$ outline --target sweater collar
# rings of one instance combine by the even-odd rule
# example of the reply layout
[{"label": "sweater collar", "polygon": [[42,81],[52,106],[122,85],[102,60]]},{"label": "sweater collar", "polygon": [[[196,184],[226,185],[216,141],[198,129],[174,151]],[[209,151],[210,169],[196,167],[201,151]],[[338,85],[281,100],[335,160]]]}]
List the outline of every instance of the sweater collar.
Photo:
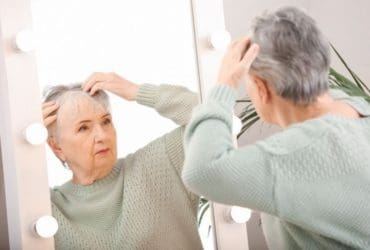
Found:
[{"label": "sweater collar", "polygon": [[67,193],[73,194],[76,195],[87,195],[92,193],[96,193],[99,191],[103,191],[111,186],[115,181],[117,179],[122,168],[122,163],[121,165],[119,160],[112,170],[110,174],[103,178],[96,181],[89,185],[85,185],[77,184],[73,183],[72,180],[71,180],[64,184],[61,188]]}]

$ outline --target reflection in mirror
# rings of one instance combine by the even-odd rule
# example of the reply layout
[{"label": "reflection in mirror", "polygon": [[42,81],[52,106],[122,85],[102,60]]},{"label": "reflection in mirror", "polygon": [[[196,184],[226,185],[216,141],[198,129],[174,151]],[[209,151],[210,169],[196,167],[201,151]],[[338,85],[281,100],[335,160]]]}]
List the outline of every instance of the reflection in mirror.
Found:
[{"label": "reflection in mirror", "polygon": [[[187,1],[176,3],[166,0],[161,0],[161,4],[148,1],[128,1],[124,3],[120,1],[57,1],[36,0],[32,1],[33,21],[33,27],[37,44],[36,56],[38,71],[38,78],[42,89],[49,85],[83,82],[93,71],[114,72],[136,83],[151,83],[156,84],[167,83],[185,86],[191,90],[197,91],[198,87],[193,40],[191,13]],[[153,139],[175,127],[172,122],[161,118],[151,110],[131,102],[125,102],[115,96],[111,96],[111,105],[115,123],[118,128],[118,157],[123,156],[141,147]],[[66,175],[55,165],[60,164],[53,156],[48,158],[50,182],[51,186],[58,185],[64,182],[59,176]]]},{"label": "reflection in mirror", "polygon": [[[52,189],[51,194],[53,214],[57,219],[60,227],[55,239],[57,249],[85,248],[112,249],[202,249],[197,230],[196,217],[198,197],[186,191],[179,177],[183,163],[182,135],[184,126],[188,121],[193,106],[197,104],[198,96],[182,88],[197,91],[198,87],[191,9],[189,1],[83,1],[58,1],[34,0],[32,4],[33,26],[37,47],[36,54],[38,77],[42,89],[48,86],[43,106],[44,121],[48,126],[49,135],[47,155],[49,182]],[[174,87],[162,83],[168,83],[181,86]],[[110,108],[105,94],[109,94]]]}]

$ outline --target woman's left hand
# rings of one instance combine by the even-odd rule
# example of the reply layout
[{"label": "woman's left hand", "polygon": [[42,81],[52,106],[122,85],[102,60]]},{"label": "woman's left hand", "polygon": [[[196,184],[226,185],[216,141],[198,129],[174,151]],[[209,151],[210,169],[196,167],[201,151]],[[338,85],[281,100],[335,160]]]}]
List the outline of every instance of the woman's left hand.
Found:
[{"label": "woman's left hand", "polygon": [[251,44],[250,38],[248,37],[242,39],[234,41],[229,47],[224,56],[219,72],[218,79],[218,83],[223,84],[230,86],[237,89],[241,81],[247,74],[252,63],[256,57],[258,53],[259,48],[257,44]]},{"label": "woman's left hand", "polygon": [[110,73],[96,72],[91,75],[85,82],[83,85],[83,90],[88,92],[93,96],[97,90],[106,90],[123,98],[129,101],[137,100],[136,99],[137,92],[139,88],[139,85],[132,82],[122,77],[115,73]]},{"label": "woman's left hand", "polygon": [[45,127],[48,127],[56,121],[57,117],[56,111],[58,110],[59,106],[53,101],[49,101],[51,102],[46,102],[42,104],[42,108],[43,122]]}]

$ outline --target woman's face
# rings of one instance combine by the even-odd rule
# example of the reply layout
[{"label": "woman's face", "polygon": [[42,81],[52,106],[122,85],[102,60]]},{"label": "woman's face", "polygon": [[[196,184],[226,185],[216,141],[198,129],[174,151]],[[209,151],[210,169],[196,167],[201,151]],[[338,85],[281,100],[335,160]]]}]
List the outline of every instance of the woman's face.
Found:
[{"label": "woman's face", "polygon": [[72,101],[64,103],[58,110],[57,125],[57,143],[60,149],[59,157],[66,162],[73,172],[78,171],[84,175],[88,175],[105,172],[113,168],[117,158],[116,145],[116,133],[110,113],[100,104],[89,97],[80,97]]}]

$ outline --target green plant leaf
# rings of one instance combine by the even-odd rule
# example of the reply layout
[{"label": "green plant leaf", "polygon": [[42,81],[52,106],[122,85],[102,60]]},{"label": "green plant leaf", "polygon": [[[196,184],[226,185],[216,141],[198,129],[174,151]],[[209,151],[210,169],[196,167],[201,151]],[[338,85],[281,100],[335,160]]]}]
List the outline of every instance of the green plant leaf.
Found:
[{"label": "green plant leaf", "polygon": [[331,45],[330,43],[331,47],[340,60],[347,70],[351,75],[357,86],[362,90],[366,90],[368,94],[370,91],[366,84],[361,80],[358,76],[348,65],[344,59],[332,44]]},{"label": "green plant leaf", "polygon": [[199,227],[202,221],[204,216],[208,209],[210,205],[209,201],[207,199],[206,202],[203,203],[203,206],[200,207],[198,211],[198,218],[199,216],[198,223],[198,227]]}]

